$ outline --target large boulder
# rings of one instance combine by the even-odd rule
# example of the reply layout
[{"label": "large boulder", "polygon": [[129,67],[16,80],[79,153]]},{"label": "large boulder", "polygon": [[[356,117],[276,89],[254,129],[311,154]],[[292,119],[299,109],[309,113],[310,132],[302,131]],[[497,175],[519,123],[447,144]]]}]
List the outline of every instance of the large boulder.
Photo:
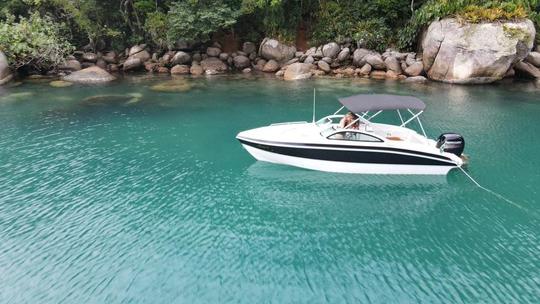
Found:
[{"label": "large boulder", "polygon": [[423,57],[423,64],[429,78],[435,80],[452,83],[487,83],[502,79],[506,72],[513,64],[525,58],[533,46],[533,42],[535,35],[535,29],[533,23],[529,20],[514,22],[483,23],[477,24],[464,23],[452,18],[432,22],[422,39]]},{"label": "large boulder", "polygon": [[268,38],[266,38],[260,43],[259,54],[260,56],[268,60],[272,59],[282,63],[291,59],[295,56],[296,48],[291,46],[284,45],[277,40]]},{"label": "large boulder", "polygon": [[182,65],[190,62],[191,58],[189,54],[185,52],[181,51],[179,51],[172,57],[171,61],[171,65]]},{"label": "large boulder", "polygon": [[331,43],[325,44],[322,48],[322,52],[324,57],[326,57],[335,58],[338,54],[340,51],[340,47],[337,43],[333,42],[329,42]]},{"label": "large boulder", "polygon": [[204,71],[208,74],[220,73],[223,72],[227,71],[227,65],[216,57],[209,57],[201,61],[201,66]]},{"label": "large boulder", "polygon": [[319,61],[318,60],[317,66],[318,64],[318,68],[326,73],[330,72],[331,70],[330,65],[325,61],[321,61],[323,60]]},{"label": "large boulder", "polygon": [[386,65],[384,61],[383,60],[381,55],[377,53],[373,53],[366,55],[364,58],[365,61],[369,64],[375,69],[380,70],[384,70],[386,69]]},{"label": "large boulder", "polygon": [[404,70],[405,74],[412,77],[421,75],[423,72],[423,63],[420,61],[416,62],[413,63],[413,64],[409,66]]},{"label": "large boulder", "polygon": [[72,59],[70,60],[66,60],[65,64],[59,66],[60,71],[61,70],[72,71],[77,71],[82,69],[82,65],[81,64],[78,60]]},{"label": "large boulder", "polygon": [[130,71],[140,69],[143,65],[143,61],[139,58],[135,58],[129,57],[123,64],[123,71]]},{"label": "large boulder", "polygon": [[284,74],[284,79],[287,80],[296,80],[307,79],[311,77],[312,75],[311,69],[313,68],[313,64],[299,63],[295,63],[287,67]]},{"label": "large boulder", "polygon": [[129,56],[128,60],[131,59],[140,59],[143,63],[147,61],[151,58],[151,56],[149,52],[145,50],[141,50],[143,51],[137,52],[137,53],[130,56]]},{"label": "large boulder", "polygon": [[364,65],[366,62],[364,58],[368,55],[372,53],[372,51],[362,48],[358,48],[360,49],[356,49],[353,53],[353,63],[354,65],[359,67],[364,66]]},{"label": "large boulder", "polygon": [[241,70],[250,66],[251,64],[250,59],[247,57],[243,55],[240,55],[233,58],[233,60],[234,65],[237,69]]},{"label": "large boulder", "polygon": [[71,82],[92,84],[95,83],[102,83],[109,82],[115,80],[115,77],[108,73],[108,72],[97,66],[93,66],[91,67],[74,72],[69,75],[63,77],[63,80]]},{"label": "large boulder", "polygon": [[262,69],[263,72],[272,72],[270,73],[276,72],[279,68],[279,63],[274,60],[269,60],[269,61],[265,63]]},{"label": "large boulder", "polygon": [[340,62],[342,62],[348,60],[350,56],[350,50],[349,48],[345,48],[341,50],[337,57],[337,61]]},{"label": "large boulder", "polygon": [[0,51],[0,85],[6,83],[13,78],[13,77],[11,73],[8,62],[6,57],[2,51]]},{"label": "large boulder", "polygon": [[216,47],[208,47],[206,53],[208,56],[213,57],[218,57],[221,52],[221,49]]},{"label": "large boulder", "polygon": [[386,65],[387,69],[396,72],[397,74],[401,74],[402,72],[401,65],[399,61],[396,57],[392,56],[388,56],[384,61],[385,65]]},{"label": "large boulder", "polygon": [[130,56],[132,56],[138,53],[143,51],[145,47],[145,45],[135,45],[129,49],[128,54]]}]

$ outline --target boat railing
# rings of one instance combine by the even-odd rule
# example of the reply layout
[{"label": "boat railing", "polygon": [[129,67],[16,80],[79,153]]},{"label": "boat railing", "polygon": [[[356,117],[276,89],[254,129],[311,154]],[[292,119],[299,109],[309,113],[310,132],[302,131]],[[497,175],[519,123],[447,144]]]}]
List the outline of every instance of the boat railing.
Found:
[{"label": "boat railing", "polygon": [[304,124],[308,122],[306,121],[297,121],[293,122],[289,122],[275,123],[271,124],[271,126],[283,125],[294,124]]}]

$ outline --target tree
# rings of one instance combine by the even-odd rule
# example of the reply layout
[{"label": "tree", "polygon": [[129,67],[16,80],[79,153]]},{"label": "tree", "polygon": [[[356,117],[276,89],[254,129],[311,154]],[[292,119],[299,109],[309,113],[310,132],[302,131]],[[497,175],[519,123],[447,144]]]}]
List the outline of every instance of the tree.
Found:
[{"label": "tree", "polygon": [[166,35],[171,43],[180,39],[191,41],[208,41],[211,34],[224,29],[230,28],[236,23],[240,13],[239,7],[235,7],[229,3],[222,1],[189,0],[174,2],[170,5],[170,9],[167,15],[169,29]]}]

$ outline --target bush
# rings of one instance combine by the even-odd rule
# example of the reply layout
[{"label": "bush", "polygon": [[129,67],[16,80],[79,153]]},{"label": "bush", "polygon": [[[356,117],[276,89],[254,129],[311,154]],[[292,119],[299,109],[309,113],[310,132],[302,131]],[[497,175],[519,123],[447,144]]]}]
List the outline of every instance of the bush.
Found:
[{"label": "bush", "polygon": [[230,7],[224,3],[219,2],[193,1],[187,1],[185,2],[175,2],[171,4],[170,9],[167,16],[169,28],[167,34],[168,40],[172,43],[180,39],[191,41],[206,41],[210,40],[210,35],[220,30],[232,27],[236,22],[241,12]]},{"label": "bush", "polygon": [[146,18],[145,25],[145,30],[148,34],[152,40],[154,44],[161,48],[165,48],[167,45],[167,15],[159,11],[155,11],[157,12],[148,13]]},{"label": "bush", "polygon": [[353,30],[353,38],[357,43],[358,47],[373,49],[381,52],[385,50],[389,44],[389,40],[391,36],[391,31],[389,27],[385,24],[384,20],[380,19],[370,19],[363,21],[357,23]]},{"label": "bush", "polygon": [[63,27],[62,23],[55,22],[48,17],[42,17],[37,13],[33,13],[27,18],[21,17],[17,23],[14,16],[8,16],[4,22],[0,23],[0,49],[5,53],[12,68],[17,69],[25,67],[39,71],[43,71],[48,70],[62,63],[65,57],[74,50],[73,46],[65,39],[62,33]]}]

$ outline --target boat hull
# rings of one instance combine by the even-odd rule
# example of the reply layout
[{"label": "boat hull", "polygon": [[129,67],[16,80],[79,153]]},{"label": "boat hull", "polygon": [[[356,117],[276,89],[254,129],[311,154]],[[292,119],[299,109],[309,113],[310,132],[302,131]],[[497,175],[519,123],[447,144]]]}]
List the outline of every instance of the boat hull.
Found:
[{"label": "boat hull", "polygon": [[265,143],[250,141],[238,138],[244,147],[255,159],[260,161],[293,166],[307,169],[330,172],[365,174],[408,174],[431,175],[444,175],[457,165],[434,156],[418,155],[401,151],[388,151],[369,149],[356,149],[322,148],[281,145],[272,145]]}]

